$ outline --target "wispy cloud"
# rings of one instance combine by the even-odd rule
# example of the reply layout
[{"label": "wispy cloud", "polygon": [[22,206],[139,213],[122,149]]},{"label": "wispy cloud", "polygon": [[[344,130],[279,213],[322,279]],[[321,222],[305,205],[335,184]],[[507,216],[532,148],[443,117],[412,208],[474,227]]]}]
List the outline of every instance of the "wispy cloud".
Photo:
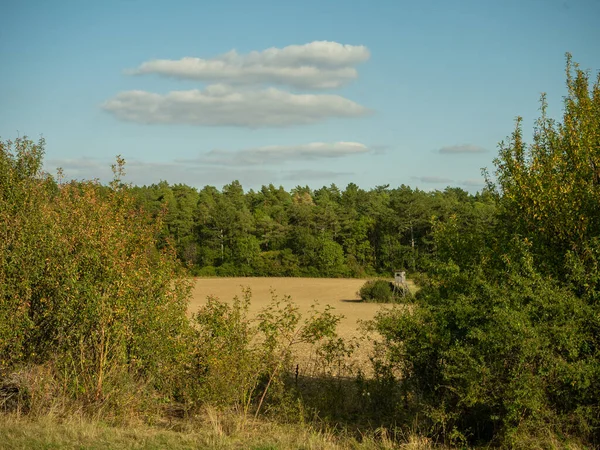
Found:
[{"label": "wispy cloud", "polygon": [[481,187],[485,186],[485,180],[481,178],[479,179],[469,179],[461,181],[460,183],[462,186],[471,187]]},{"label": "wispy cloud", "polygon": [[291,161],[301,161],[340,158],[355,155],[369,153],[370,149],[365,144],[354,142],[337,142],[331,143],[316,142],[298,145],[272,145],[235,151],[215,149],[193,160],[182,160],[182,162],[222,165],[255,165],[276,164]]},{"label": "wispy cloud", "polygon": [[346,98],[335,95],[294,94],[273,88],[260,90],[238,91],[226,85],[212,85],[203,90],[172,91],[164,95],[143,91],[128,91],[120,93],[102,105],[103,109],[122,120],[150,124],[187,124],[203,126],[234,126],[254,128],[265,127],[283,127],[292,125],[309,124],[335,117],[344,118],[364,116],[370,113],[368,109]]},{"label": "wispy cloud", "polygon": [[45,171],[53,175],[56,175],[56,169],[60,168],[64,170],[64,175],[67,179],[86,180],[91,180],[98,179],[104,182],[112,179],[112,172],[111,167],[114,162],[107,159],[103,159],[84,157],[78,158],[62,158],[58,159],[54,158],[45,159],[44,164]]},{"label": "wispy cloud", "polygon": [[323,182],[328,183],[330,179],[335,179],[344,176],[351,176],[356,174],[349,172],[341,172],[326,170],[298,169],[299,170],[288,171],[284,173],[282,178],[285,180],[299,182],[303,184],[313,180],[323,180]]},{"label": "wispy cloud", "polygon": [[197,80],[211,83],[220,82],[231,84],[284,84],[298,88],[319,89],[327,89],[336,88],[356,78],[357,72],[354,66],[369,59],[371,52],[364,46],[344,45],[336,42],[316,41],[302,45],[292,45],[282,48],[271,48],[261,51],[255,51],[242,55],[233,50],[213,58],[186,57],[177,60],[161,59],[146,61],[136,68],[125,72],[132,75],[155,74],[183,79]]},{"label": "wispy cloud", "polygon": [[421,177],[412,177],[412,179],[419,181],[423,183],[432,184],[450,184],[456,182],[453,180],[448,178],[435,176],[423,176]]},{"label": "wispy cloud", "polygon": [[485,153],[488,151],[484,148],[476,145],[470,144],[463,144],[461,145],[446,146],[439,149],[438,152],[442,154],[470,154]]},{"label": "wispy cloud", "polygon": [[[149,185],[164,180],[172,184],[181,183],[200,188],[206,185],[222,186],[234,180],[239,180],[244,187],[252,186],[256,187],[271,183],[277,184],[292,181],[303,184],[315,180],[320,180],[324,183],[328,183],[332,179],[353,174],[326,170],[296,169],[282,171],[276,168],[265,168],[261,166],[219,166],[179,161],[155,162],[148,162],[132,159],[126,161],[124,182],[131,183],[135,185]],[[88,180],[97,179],[105,184],[112,179],[111,165],[114,162],[107,159],[79,158],[75,159],[50,159],[45,161],[45,169],[50,173],[55,173],[58,167],[63,168],[66,179]]]}]

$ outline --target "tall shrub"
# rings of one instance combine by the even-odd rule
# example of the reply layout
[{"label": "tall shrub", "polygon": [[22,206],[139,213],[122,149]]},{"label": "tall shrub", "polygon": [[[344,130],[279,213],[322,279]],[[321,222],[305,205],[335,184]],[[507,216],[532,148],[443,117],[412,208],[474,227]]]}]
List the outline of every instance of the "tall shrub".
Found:
[{"label": "tall shrub", "polygon": [[488,192],[496,198],[498,214],[485,230],[475,223],[458,227],[455,220],[437,224],[434,233],[436,255],[428,281],[419,293],[415,307],[410,313],[382,312],[375,323],[387,346],[386,364],[398,367],[406,400],[418,410],[432,432],[447,440],[497,443],[512,447],[528,447],[531,443],[571,436],[593,445],[600,443],[600,290],[598,265],[600,252],[600,171],[600,76],[590,88],[588,74],[575,66],[567,55],[567,94],[562,124],[547,118],[544,96],[533,142],[529,147],[523,142],[520,118],[508,143],[502,143],[497,160],[497,187],[490,183]]},{"label": "tall shrub", "polygon": [[172,387],[185,360],[188,323],[185,315],[189,286],[170,246],[157,251],[156,240],[161,228],[160,221],[149,221],[145,212],[136,208],[127,187],[120,182],[124,163],[120,158],[114,167],[115,178],[109,187],[93,181],[58,183],[42,172],[43,140],[36,144],[24,138],[2,144],[2,196],[0,229],[4,238],[0,247],[0,285],[3,300],[0,315],[0,347],[2,370],[6,372],[19,363],[53,363],[71,395],[91,400],[102,399],[124,374],[151,380],[158,387]]}]

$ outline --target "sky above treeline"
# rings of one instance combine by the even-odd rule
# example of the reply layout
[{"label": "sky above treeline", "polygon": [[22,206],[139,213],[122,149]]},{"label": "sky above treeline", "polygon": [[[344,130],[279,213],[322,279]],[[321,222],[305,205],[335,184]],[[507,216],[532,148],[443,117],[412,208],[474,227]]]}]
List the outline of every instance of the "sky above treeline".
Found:
[{"label": "sky above treeline", "polygon": [[528,139],[538,114],[540,93],[547,92],[550,116],[560,119],[565,88],[565,52],[572,52],[574,60],[595,77],[600,69],[600,0],[406,1],[368,0],[245,1],[59,0],[0,1],[0,137],[4,140],[22,136],[47,139],[45,168],[53,174],[61,166],[67,178],[109,180],[116,154],[126,158],[126,181],[143,186],[164,180],[199,187],[222,186],[238,179],[246,189],[269,185],[322,187],[334,183],[342,189],[351,181],[366,189],[385,184],[395,187],[403,184],[426,190],[457,186],[474,193],[483,187],[481,168],[492,169],[499,143],[512,133],[515,116],[523,116]]}]

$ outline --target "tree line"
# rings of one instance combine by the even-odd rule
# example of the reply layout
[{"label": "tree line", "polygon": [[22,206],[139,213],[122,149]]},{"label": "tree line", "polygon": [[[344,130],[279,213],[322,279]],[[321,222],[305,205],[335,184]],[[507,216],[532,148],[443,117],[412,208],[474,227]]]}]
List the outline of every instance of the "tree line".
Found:
[{"label": "tree line", "polygon": [[478,223],[483,226],[490,221],[496,208],[492,197],[487,191],[471,194],[460,188],[449,187],[442,191],[426,192],[403,185],[394,189],[387,185],[365,190],[352,183],[341,191],[335,184],[315,190],[299,186],[289,191],[271,184],[258,190],[245,191],[237,180],[219,190],[211,185],[198,190],[183,184],[171,185],[164,181],[157,184],[131,188],[139,205],[163,220],[162,240],[172,239],[178,256],[197,275],[252,276],[359,277],[378,274],[390,275],[393,270],[404,269],[412,272],[425,270],[434,249],[431,234],[433,223],[454,217],[462,224]]}]

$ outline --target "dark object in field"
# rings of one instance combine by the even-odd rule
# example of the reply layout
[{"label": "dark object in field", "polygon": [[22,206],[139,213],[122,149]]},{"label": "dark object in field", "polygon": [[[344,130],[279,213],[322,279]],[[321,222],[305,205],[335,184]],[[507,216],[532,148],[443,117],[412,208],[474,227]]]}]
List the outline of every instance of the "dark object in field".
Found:
[{"label": "dark object in field", "polygon": [[377,280],[369,280],[362,286],[358,294],[362,300],[366,302],[389,303],[396,303],[401,302],[404,296],[402,290],[397,289],[394,283],[386,280],[379,279]]}]

